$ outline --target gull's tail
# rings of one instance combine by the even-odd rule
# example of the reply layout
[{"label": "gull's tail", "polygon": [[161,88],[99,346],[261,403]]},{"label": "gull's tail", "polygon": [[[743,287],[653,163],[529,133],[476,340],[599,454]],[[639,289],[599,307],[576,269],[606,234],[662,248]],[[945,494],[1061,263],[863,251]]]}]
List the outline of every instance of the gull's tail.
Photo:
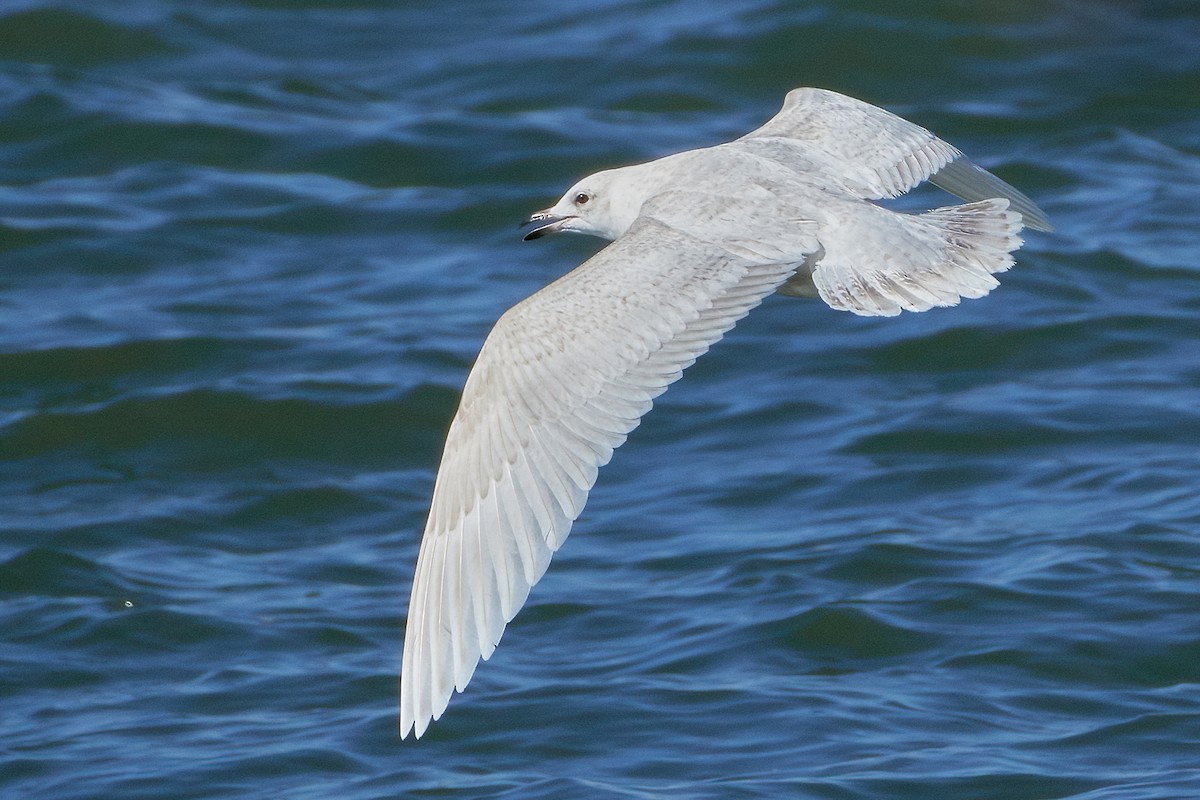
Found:
[{"label": "gull's tail", "polygon": [[823,254],[812,265],[811,275],[797,274],[780,290],[789,295],[817,294],[832,308],[868,316],[894,316],[902,310],[924,311],[935,306],[955,306],[961,299],[982,297],[999,283],[992,275],[1009,269],[1014,263],[1011,253],[1021,246],[1022,213],[1011,209],[1007,198],[995,198],[962,205],[936,209],[919,215],[903,214],[864,204],[840,220],[841,224],[822,231]]}]

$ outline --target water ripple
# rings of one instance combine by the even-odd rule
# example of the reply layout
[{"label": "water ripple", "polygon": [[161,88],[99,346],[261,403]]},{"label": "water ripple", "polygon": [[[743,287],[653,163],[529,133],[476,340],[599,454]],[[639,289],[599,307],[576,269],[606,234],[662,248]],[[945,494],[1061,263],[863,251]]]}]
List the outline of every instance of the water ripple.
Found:
[{"label": "water ripple", "polygon": [[[0,691],[6,716],[0,790],[6,797],[259,797],[1015,798],[1169,800],[1197,795],[1197,600],[1200,368],[1193,353],[1198,292],[1200,21],[1191,2],[946,4],[633,2],[421,5],[364,0],[231,0],[217,4],[14,2],[0,12],[0,604]],[[574,533],[489,662],[420,744],[396,742],[394,706],[404,600],[444,433],[483,335],[505,308],[596,251],[594,240],[521,244],[514,224],[592,170],[725,140],[759,124],[796,85],[826,85],[887,106],[930,127],[1033,195],[1057,225],[1053,235],[1031,234],[995,293],[957,308],[879,321],[772,297],[666,395],[605,470]],[[949,202],[931,190],[898,203],[908,211]]]}]

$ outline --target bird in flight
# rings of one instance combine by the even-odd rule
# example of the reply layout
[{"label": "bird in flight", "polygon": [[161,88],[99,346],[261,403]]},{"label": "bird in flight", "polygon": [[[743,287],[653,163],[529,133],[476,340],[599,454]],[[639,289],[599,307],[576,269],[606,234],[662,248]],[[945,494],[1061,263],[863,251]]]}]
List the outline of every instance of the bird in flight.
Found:
[{"label": "bird in flight", "polygon": [[[469,374],[445,443],[414,574],[400,677],[400,734],[419,737],[468,683],[480,659],[487,659],[579,516],[598,473],[663,391],[728,330],[770,294],[819,298],[832,308],[870,316],[890,316],[981,297],[999,284],[993,275],[1011,268],[1022,227],[1048,231],[1051,224],[1034,202],[925,129],[878,107],[831,91],[806,87],[789,92],[782,109],[761,127],[734,141],[597,173],[575,183],[554,206],[530,216],[527,240],[562,231],[595,235],[613,242],[569,273],[509,309],[490,331]],[[967,202],[916,214],[894,212],[871,201],[901,195],[927,180]]]}]

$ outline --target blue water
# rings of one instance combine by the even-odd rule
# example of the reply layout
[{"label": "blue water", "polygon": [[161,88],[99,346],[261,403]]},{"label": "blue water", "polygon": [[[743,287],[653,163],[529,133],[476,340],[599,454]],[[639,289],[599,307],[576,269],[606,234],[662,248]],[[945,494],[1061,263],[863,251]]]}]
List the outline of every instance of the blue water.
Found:
[{"label": "blue water", "polygon": [[[1131,800],[1200,797],[1200,9],[1194,2],[682,2],[391,3],[379,0],[9,1],[0,4],[0,796],[7,798],[1053,798]],[[810,302],[772,297],[674,386],[601,476],[583,518],[491,660],[419,743],[396,738],[396,683],[409,583],[444,431],[481,339],[503,309],[582,261],[600,242],[565,236],[523,245],[514,224],[590,171],[736,137],[771,116],[790,87],[824,85],[881,104],[931,128],[1037,199],[1058,229],[1029,239],[998,291],[960,307],[886,320],[855,318]],[[915,209],[949,201],[932,189],[900,204]]]}]

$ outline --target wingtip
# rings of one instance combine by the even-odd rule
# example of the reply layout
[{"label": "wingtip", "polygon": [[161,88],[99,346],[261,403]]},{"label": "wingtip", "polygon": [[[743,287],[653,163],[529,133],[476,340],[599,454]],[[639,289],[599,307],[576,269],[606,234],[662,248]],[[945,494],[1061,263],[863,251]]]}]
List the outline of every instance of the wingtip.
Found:
[{"label": "wingtip", "polygon": [[972,202],[999,197],[1007,198],[1013,210],[1021,214],[1023,227],[1050,233],[1054,229],[1046,215],[1033,200],[1016,188],[976,164],[960,153],[958,157],[950,161],[930,176],[930,183],[968,202]]},{"label": "wingtip", "polygon": [[428,727],[430,720],[426,719],[423,724],[402,714],[399,719],[398,724],[398,734],[401,741],[407,740],[411,734],[414,740],[419,740]]},{"label": "wingtip", "polygon": [[417,700],[419,696],[414,687],[406,685],[404,678],[406,673],[401,672],[399,712],[397,729],[399,737],[402,741],[408,738],[411,733],[414,739],[419,739],[425,731],[430,722],[429,715],[421,712]]},{"label": "wingtip", "polygon": [[1022,223],[1025,228],[1047,233],[1054,232],[1055,228],[1044,214],[1038,208],[1036,213],[1022,213]]},{"label": "wingtip", "polygon": [[397,720],[397,732],[401,741],[405,740],[413,730],[414,726],[414,721],[402,687],[399,714]]}]

